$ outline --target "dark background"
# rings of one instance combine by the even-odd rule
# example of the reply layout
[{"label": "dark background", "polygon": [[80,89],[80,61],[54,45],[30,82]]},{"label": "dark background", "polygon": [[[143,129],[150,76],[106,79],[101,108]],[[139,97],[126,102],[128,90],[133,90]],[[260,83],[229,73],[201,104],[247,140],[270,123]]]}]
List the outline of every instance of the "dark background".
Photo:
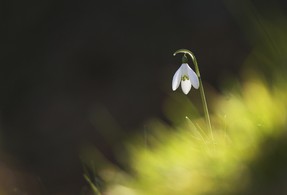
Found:
[{"label": "dark background", "polygon": [[[227,6],[223,1],[205,0],[181,0],[165,1],[161,0],[85,1],[31,1],[10,0],[1,2],[1,14],[3,18],[1,37],[0,103],[1,113],[1,134],[2,167],[11,171],[5,174],[14,176],[15,169],[32,178],[31,186],[38,186],[42,194],[78,194],[85,184],[81,162],[79,158],[79,148],[86,143],[92,143],[111,161],[119,165],[112,149],[117,146],[136,129],[142,127],[145,121],[152,117],[165,119],[162,110],[162,102],[171,92],[171,78],[180,64],[180,57],[172,57],[173,52],[181,48],[189,49],[195,53],[200,67],[203,80],[211,86],[217,89],[223,75],[237,74],[242,63],[252,48],[236,19],[229,9],[240,10],[241,2],[235,1]],[[124,133],[115,132],[110,138],[104,135],[107,130],[112,119]],[[254,4],[264,5],[264,1]],[[31,195],[33,190],[26,189]]]}]

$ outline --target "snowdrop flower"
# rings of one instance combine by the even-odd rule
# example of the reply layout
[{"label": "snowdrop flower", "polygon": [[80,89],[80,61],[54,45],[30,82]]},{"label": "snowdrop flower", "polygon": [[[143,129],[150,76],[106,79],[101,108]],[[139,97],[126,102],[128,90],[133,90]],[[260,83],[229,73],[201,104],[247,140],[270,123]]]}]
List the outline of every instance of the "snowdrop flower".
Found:
[{"label": "snowdrop flower", "polygon": [[199,80],[197,74],[191,69],[187,63],[183,63],[180,67],[176,72],[173,77],[172,84],[172,90],[175,91],[179,86],[181,82],[181,87],[184,94],[188,94],[191,89],[192,86],[197,89],[199,88]]},{"label": "snowdrop flower", "polygon": [[[204,91],[200,75],[200,73],[196,58],[192,52],[186,49],[179,49],[173,54],[174,56],[180,53],[184,54],[182,58],[182,64],[173,77],[172,84],[172,89],[175,91],[179,86],[181,82],[181,86],[182,90],[185,94],[188,94],[192,86],[197,89],[199,88],[205,117],[206,121],[206,123],[208,126],[212,140],[212,141],[214,145],[214,140],[212,128],[208,109]],[[195,68],[196,72],[196,74],[190,67],[189,68],[187,55],[191,58]]]}]

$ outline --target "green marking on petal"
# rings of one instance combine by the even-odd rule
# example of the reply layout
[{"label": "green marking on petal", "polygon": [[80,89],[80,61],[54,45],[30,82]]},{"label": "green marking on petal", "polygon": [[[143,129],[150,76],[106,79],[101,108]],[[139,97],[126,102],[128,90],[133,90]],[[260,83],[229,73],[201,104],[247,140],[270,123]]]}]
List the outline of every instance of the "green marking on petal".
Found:
[{"label": "green marking on petal", "polygon": [[187,75],[183,75],[181,79],[183,80],[181,81],[189,80],[189,77]]}]

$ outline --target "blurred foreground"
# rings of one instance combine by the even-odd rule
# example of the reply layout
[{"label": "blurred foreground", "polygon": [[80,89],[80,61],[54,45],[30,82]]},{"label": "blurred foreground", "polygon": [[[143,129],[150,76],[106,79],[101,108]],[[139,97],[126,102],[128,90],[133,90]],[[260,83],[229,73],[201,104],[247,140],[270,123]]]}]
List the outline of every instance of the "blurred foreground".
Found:
[{"label": "blurred foreground", "polygon": [[[185,121],[173,128],[159,121],[153,121],[146,127],[146,136],[139,136],[127,145],[130,156],[132,174],[126,174],[112,166],[103,166],[99,176],[104,179],[107,185],[103,190],[105,194],[123,195],[136,194],[163,194],[179,194],[183,195],[220,194],[286,194],[287,168],[286,170],[287,157],[286,153],[287,145],[286,117],[287,109],[287,86],[285,80],[278,78],[276,84],[270,86],[264,78],[250,71],[244,81],[242,85],[235,85],[227,94],[214,97],[212,108],[214,113],[212,117],[214,141],[211,137],[201,118],[186,117]],[[192,108],[192,103],[183,99],[177,102],[185,102],[186,106]],[[174,109],[175,114],[182,111]],[[185,98],[183,95],[177,98]]]}]

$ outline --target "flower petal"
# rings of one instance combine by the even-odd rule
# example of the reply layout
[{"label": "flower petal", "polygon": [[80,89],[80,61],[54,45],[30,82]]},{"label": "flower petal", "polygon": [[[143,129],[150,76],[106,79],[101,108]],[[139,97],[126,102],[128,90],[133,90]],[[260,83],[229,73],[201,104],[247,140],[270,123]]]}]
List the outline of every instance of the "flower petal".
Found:
[{"label": "flower petal", "polygon": [[182,73],[181,75],[181,66],[176,72],[173,77],[172,84],[172,90],[174,91],[178,88],[180,83]]},{"label": "flower petal", "polygon": [[190,67],[189,66],[187,63],[183,63],[181,66],[183,76],[184,74],[187,75],[188,75],[188,71]]},{"label": "flower petal", "polygon": [[191,89],[191,81],[187,79],[183,80],[181,82],[181,87],[184,94],[188,94]]},{"label": "flower petal", "polygon": [[199,80],[197,75],[189,66],[187,67],[188,71],[188,75],[192,85],[195,89],[198,89],[199,87]]}]

